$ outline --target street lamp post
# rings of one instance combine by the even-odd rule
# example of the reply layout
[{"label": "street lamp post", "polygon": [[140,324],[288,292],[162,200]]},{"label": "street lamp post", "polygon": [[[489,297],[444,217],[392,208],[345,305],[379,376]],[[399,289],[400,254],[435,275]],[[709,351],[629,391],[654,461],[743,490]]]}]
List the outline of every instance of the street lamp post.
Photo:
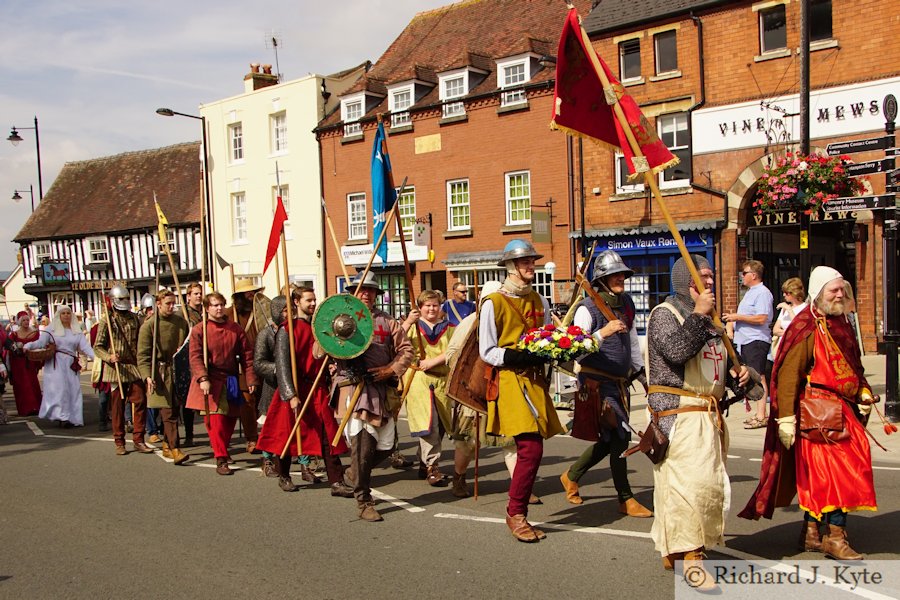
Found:
[{"label": "street lamp post", "polygon": [[[205,117],[178,112],[168,108],[157,108],[156,113],[162,116],[181,116],[201,121],[202,137],[202,157],[204,180],[204,199],[201,205],[201,238],[203,263],[201,268],[205,271],[208,264],[211,285],[215,290],[215,270],[212,266],[211,253],[212,244],[210,223],[207,222],[211,209],[211,194],[208,155],[208,144],[206,122]],[[205,273],[200,277],[205,280]]]},{"label": "street lamp post", "polygon": [[32,214],[34,211],[34,201],[33,186],[29,185],[29,190],[14,190],[14,193],[11,199],[17,202],[23,199],[22,198],[21,193],[30,193],[31,204]]},{"label": "street lamp post", "polygon": [[34,118],[34,127],[20,127],[12,126],[10,135],[6,139],[16,146],[24,139],[18,134],[18,129],[25,130],[35,130],[35,137],[37,157],[38,182],[39,186],[39,199],[43,200],[42,175],[38,120],[36,116]]}]

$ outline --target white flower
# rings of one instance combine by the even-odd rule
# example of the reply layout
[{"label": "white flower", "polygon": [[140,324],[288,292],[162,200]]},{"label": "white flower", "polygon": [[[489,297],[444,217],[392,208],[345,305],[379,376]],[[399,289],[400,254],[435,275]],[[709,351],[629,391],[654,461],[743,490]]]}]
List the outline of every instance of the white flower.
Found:
[{"label": "white flower", "polygon": [[807,169],[808,165],[806,161],[801,161],[797,166],[797,170],[803,171]]}]

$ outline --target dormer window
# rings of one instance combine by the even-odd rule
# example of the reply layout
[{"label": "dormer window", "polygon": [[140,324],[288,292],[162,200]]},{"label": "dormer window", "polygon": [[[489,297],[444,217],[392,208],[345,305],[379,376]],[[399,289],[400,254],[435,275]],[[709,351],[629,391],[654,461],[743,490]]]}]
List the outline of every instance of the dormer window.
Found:
[{"label": "dormer window", "polygon": [[363,103],[364,97],[361,95],[350,99],[350,98],[342,100],[341,108],[342,120],[344,123],[344,136],[348,137],[357,135],[361,135],[361,126],[359,121],[363,115]]},{"label": "dormer window", "polygon": [[533,64],[539,57],[529,54],[523,56],[513,57],[497,62],[497,77],[498,85],[501,91],[501,107],[523,104],[527,102],[525,91],[522,87],[532,78]]},{"label": "dormer window", "polygon": [[469,74],[467,68],[446,73],[439,76],[440,92],[440,99],[443,103],[443,110],[442,117],[445,118],[463,115],[465,114],[465,107],[463,102],[455,99],[464,97],[468,92],[468,84]]},{"label": "dormer window", "polygon": [[393,88],[389,88],[389,109],[391,113],[391,127],[393,128],[411,125],[411,119],[409,110],[413,104],[414,84],[409,84],[402,87]]}]

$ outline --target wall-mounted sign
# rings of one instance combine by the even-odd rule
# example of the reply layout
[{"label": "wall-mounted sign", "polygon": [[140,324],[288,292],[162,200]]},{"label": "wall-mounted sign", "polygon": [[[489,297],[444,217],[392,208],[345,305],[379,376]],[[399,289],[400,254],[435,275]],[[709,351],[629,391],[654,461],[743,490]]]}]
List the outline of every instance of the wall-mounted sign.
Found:
[{"label": "wall-mounted sign", "polygon": [[[364,244],[366,245],[341,246],[341,253],[344,264],[352,266],[365,266],[368,262],[373,252],[373,244]],[[388,242],[388,256],[387,265],[403,265],[403,258],[402,249],[399,242]],[[425,246],[419,246],[407,243],[407,253],[410,262],[423,261],[428,260],[428,248]],[[381,266],[380,259],[376,258],[373,266]]]},{"label": "wall-mounted sign", "polygon": [[43,277],[43,281],[45,285],[66,284],[70,282],[71,278],[70,271],[70,267],[68,263],[58,262],[46,262],[41,265]]},{"label": "wall-mounted sign", "polygon": [[72,289],[75,291],[98,290],[102,289],[109,290],[116,285],[126,287],[126,280],[89,280],[87,281],[77,281],[72,283]]}]

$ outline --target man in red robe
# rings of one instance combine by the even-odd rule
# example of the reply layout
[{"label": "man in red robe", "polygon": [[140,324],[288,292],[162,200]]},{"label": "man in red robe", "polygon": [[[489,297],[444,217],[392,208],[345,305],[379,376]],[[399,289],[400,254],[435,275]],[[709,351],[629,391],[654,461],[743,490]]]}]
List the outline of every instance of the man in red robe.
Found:
[{"label": "man in red robe", "polygon": [[206,333],[207,355],[204,361],[204,331],[202,322],[192,328],[190,336],[190,367],[192,379],[187,401],[187,408],[202,411],[217,465],[216,472],[220,475],[230,475],[228,445],[236,424],[244,399],[237,379],[242,365],[249,393],[253,394],[258,384],[257,377],[253,368],[253,348],[240,326],[226,318],[225,297],[216,291],[205,296],[204,302],[208,315]]},{"label": "man in red robe", "polygon": [[[839,272],[821,265],[813,270],[809,284],[809,305],[792,320],[783,337],[775,358],[770,387],[772,401],[759,486],[739,516],[750,519],[771,518],[775,507],[789,505],[796,493],[801,510],[805,510],[805,521],[799,543],[801,551],[821,552],[836,560],[859,560],[864,558],[850,546],[846,531],[847,512],[854,510],[877,510],[869,445],[864,427],[874,399],[863,373],[858,345],[846,315],[850,288]],[[820,536],[821,525],[827,526],[827,534]],[[829,419],[827,406],[834,406]]]}]

